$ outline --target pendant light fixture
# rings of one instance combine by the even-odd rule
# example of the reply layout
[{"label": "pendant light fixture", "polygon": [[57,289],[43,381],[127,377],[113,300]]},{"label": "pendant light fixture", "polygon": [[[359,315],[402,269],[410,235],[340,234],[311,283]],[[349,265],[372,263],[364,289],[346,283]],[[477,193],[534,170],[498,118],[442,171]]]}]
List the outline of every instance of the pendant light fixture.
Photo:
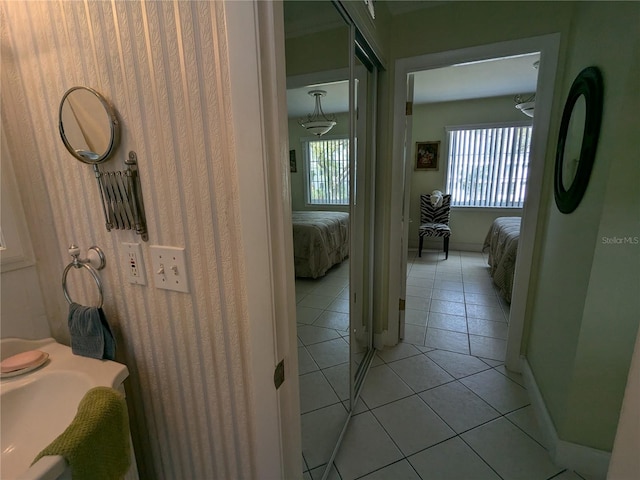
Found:
[{"label": "pendant light fixture", "polygon": [[[526,97],[520,95],[516,95],[514,99],[515,103],[516,103],[515,107],[527,116],[532,117],[534,116],[535,105],[535,101],[536,95],[534,93]],[[533,63],[533,69],[538,70],[540,61],[538,60]]]},{"label": "pendant light fixture", "polygon": [[534,117],[535,101],[535,94],[533,94],[528,97],[524,97],[520,95],[516,95],[514,99],[515,103],[516,103],[515,108],[516,108],[526,115],[530,117]]},{"label": "pendant light fixture", "polygon": [[335,116],[333,115],[327,116],[323,111],[321,105],[321,97],[325,96],[327,92],[323,90],[312,90],[307,93],[315,98],[315,107],[313,113],[308,115],[306,119],[302,119],[298,120],[299,125],[306,129],[309,132],[319,137],[325,134],[329,131],[336,125]]}]

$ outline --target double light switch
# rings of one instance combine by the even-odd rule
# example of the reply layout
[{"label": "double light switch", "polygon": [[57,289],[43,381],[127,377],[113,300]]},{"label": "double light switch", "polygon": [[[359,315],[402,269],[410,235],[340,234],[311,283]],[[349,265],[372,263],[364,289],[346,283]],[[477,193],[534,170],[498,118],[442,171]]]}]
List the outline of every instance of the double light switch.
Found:
[{"label": "double light switch", "polygon": [[150,249],[154,283],[157,288],[177,291],[187,293],[189,292],[186,267],[185,248],[175,247],[155,246],[151,245]]}]

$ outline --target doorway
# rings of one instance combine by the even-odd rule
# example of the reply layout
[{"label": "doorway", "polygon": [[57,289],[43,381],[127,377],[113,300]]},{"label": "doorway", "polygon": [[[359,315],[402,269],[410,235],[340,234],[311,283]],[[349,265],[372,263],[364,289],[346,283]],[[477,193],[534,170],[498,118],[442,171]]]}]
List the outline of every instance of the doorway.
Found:
[{"label": "doorway", "polygon": [[523,208],[521,233],[515,269],[517,273],[514,281],[506,355],[506,365],[511,370],[520,371],[520,348],[524,326],[524,314],[531,270],[534,237],[540,203],[545,154],[560,35],[554,34],[451,51],[398,60],[396,64],[394,106],[394,157],[404,159],[394,170],[393,190],[401,193],[392,197],[392,209],[402,220],[402,235],[391,239],[391,249],[396,255],[390,255],[389,268],[390,273],[389,292],[389,318],[399,319],[389,323],[384,342],[387,346],[396,344],[402,332],[404,317],[398,310],[394,298],[406,299],[406,253],[408,245],[410,224],[410,183],[413,171],[412,157],[412,143],[420,139],[411,139],[411,116],[406,115],[405,100],[413,97],[411,77],[416,72],[485,61],[492,58],[514,57],[539,52],[538,84],[531,145],[527,200]]}]

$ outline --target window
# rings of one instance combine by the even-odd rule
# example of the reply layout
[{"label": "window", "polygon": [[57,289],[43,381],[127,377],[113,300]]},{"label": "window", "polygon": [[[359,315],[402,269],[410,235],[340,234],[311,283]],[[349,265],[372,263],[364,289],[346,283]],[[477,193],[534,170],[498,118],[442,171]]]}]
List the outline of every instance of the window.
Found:
[{"label": "window", "polygon": [[306,176],[306,200],[308,204],[317,205],[349,205],[349,138],[334,138],[332,139],[303,141]]},{"label": "window", "polygon": [[452,206],[477,207],[492,207],[521,208],[524,202],[528,169],[532,126],[511,125],[505,126],[472,128],[464,127],[447,129],[449,146],[447,180],[447,192],[452,195]]}]

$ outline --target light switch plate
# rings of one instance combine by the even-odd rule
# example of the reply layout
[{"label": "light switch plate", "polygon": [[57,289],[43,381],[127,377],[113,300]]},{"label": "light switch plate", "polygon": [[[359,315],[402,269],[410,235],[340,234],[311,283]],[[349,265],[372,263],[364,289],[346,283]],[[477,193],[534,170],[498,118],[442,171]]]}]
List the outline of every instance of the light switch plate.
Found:
[{"label": "light switch plate", "polygon": [[146,285],[146,278],[143,261],[141,245],[138,243],[130,243],[122,242],[121,256],[122,266],[127,275],[128,283],[140,285]]},{"label": "light switch plate", "polygon": [[171,290],[187,293],[189,292],[186,266],[185,249],[180,247],[171,247],[152,245],[150,249],[154,283],[156,288]]}]

